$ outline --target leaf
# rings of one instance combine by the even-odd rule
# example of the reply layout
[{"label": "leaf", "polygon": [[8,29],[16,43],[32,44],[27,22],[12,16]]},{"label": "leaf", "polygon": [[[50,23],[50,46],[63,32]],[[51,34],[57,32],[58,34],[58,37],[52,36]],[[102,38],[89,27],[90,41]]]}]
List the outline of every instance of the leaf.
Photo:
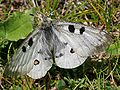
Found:
[{"label": "leaf", "polygon": [[107,50],[108,53],[112,55],[120,55],[120,40],[116,41],[115,43],[111,44],[109,48]]},{"label": "leaf", "polygon": [[32,16],[30,16],[30,12],[26,11],[25,13],[19,13],[17,12],[13,13],[13,15],[6,21],[2,23],[0,23],[0,38],[7,39],[12,41],[16,41],[20,39],[24,39],[32,30]]}]

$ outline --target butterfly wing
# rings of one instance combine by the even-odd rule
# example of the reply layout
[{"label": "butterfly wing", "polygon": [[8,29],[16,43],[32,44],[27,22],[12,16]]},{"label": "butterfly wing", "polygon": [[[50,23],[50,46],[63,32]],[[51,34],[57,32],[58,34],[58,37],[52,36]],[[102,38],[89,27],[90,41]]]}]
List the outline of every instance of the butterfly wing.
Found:
[{"label": "butterfly wing", "polygon": [[10,63],[6,69],[6,73],[10,72],[8,73],[11,75],[13,75],[17,73],[17,75],[19,74],[26,75],[26,74],[34,79],[38,79],[39,78],[44,77],[47,72],[52,66],[52,58],[51,58],[49,49],[47,48],[48,46],[46,42],[45,34],[44,30],[36,29],[28,38],[28,39],[24,41],[24,42],[15,54],[14,54]]},{"label": "butterfly wing", "polygon": [[96,29],[89,27],[88,27],[84,25],[73,23],[63,22],[59,22],[55,24],[55,29],[57,30],[54,30],[55,33],[59,39],[64,45],[63,44],[63,48],[56,52],[55,56],[55,58],[56,56],[55,61],[58,66],[62,68],[74,68],[80,65],[86,60],[88,56],[93,55],[91,54],[96,53],[104,50],[106,46],[111,40],[111,39],[108,34],[104,32],[97,29]]}]

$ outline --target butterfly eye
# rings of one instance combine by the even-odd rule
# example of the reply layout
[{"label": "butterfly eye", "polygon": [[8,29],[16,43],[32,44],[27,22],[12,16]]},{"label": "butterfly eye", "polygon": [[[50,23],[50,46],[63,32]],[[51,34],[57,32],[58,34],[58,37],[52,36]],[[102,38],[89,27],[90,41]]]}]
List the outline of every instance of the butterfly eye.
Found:
[{"label": "butterfly eye", "polygon": [[85,27],[81,27],[80,30],[80,34],[84,34],[82,33],[85,31]]},{"label": "butterfly eye", "polygon": [[75,31],[74,25],[69,25],[68,28],[71,33],[74,33]]},{"label": "butterfly eye", "polygon": [[28,42],[28,45],[31,47],[33,45],[33,41],[32,37],[31,37]]},{"label": "butterfly eye", "polygon": [[26,52],[26,47],[24,45],[22,48],[23,53],[24,52]]},{"label": "butterfly eye", "polygon": [[76,52],[72,49],[74,48],[71,48],[70,53],[74,53]]},{"label": "butterfly eye", "polygon": [[37,59],[35,60],[34,61],[34,65],[38,65],[40,63]]}]

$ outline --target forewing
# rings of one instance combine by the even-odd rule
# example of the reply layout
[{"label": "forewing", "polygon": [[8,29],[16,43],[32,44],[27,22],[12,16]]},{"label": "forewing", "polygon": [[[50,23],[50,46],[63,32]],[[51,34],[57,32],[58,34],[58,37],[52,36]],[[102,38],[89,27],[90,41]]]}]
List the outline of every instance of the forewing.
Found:
[{"label": "forewing", "polygon": [[9,72],[10,75],[19,74],[26,75],[26,74],[34,79],[37,79],[43,77],[52,66],[52,60],[49,52],[48,45],[46,43],[45,35],[43,34],[45,34],[43,30],[36,29],[32,34],[30,34],[28,38],[24,42],[15,54],[14,54],[10,63],[7,67],[6,70],[7,74]]},{"label": "forewing", "polygon": [[86,60],[88,56],[92,55],[93,53],[97,53],[104,50],[107,44],[111,42],[111,40],[110,36],[106,33],[97,29],[94,29],[94,28],[79,24],[75,23],[61,22],[59,22],[55,24],[55,28],[54,31],[57,36],[62,43],[64,44],[63,47],[63,48],[56,52],[55,56],[55,58],[56,56],[55,61],[58,66],[62,68],[74,68],[80,65]]}]

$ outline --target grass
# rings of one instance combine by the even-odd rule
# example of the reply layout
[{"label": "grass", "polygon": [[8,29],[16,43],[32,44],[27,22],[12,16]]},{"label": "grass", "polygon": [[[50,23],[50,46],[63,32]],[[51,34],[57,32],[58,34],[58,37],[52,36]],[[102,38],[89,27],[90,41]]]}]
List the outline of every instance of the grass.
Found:
[{"label": "grass", "polygon": [[[35,89],[42,90],[50,89],[67,90],[119,90],[120,88],[120,58],[120,53],[115,52],[110,55],[106,56],[102,56],[102,58],[96,58],[96,60],[90,60],[89,57],[84,64],[74,69],[68,70],[53,66],[46,76],[41,79],[37,80],[34,80],[26,76],[20,76],[22,77],[16,79],[13,77],[8,77],[3,75],[5,66],[8,61],[13,54],[14,49],[16,48],[18,44],[17,43],[21,43],[20,39],[18,42],[11,41],[2,38],[0,38],[0,88],[4,90],[37,90]],[[95,0],[89,1],[91,0],[82,1],[78,3],[77,2],[73,2],[70,0],[67,1],[67,4],[60,3],[60,0],[55,0],[49,1],[51,0],[46,0],[42,2],[41,1],[42,5],[41,6],[39,1],[38,3],[34,2],[34,3],[29,0],[25,2],[28,4],[26,6],[25,3],[20,2],[16,3],[12,0],[9,0],[8,4],[5,2],[0,1],[0,19],[2,23],[12,16],[14,12],[24,12],[29,9],[33,7],[35,3],[36,6],[35,11],[41,12],[45,15],[53,19],[57,19],[74,22],[79,22],[85,24],[89,26],[93,26],[99,28],[103,28],[105,27],[107,31],[111,33],[114,41],[119,43],[119,35],[116,35],[112,33],[115,32],[119,32],[120,27],[119,23],[119,19],[117,16],[118,11],[120,13],[119,8],[120,10],[119,0],[118,2],[114,0],[109,0],[110,4],[109,4],[107,0],[106,1],[102,0]],[[117,44],[116,49],[120,49],[119,44]]]}]

